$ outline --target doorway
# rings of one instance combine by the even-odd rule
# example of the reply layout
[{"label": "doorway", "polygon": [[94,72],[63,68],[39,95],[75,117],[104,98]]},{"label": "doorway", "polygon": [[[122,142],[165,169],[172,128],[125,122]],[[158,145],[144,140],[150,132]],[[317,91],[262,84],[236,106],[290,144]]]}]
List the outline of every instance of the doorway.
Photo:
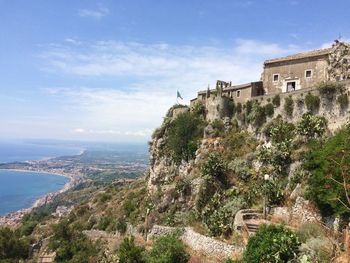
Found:
[{"label": "doorway", "polygon": [[292,82],[287,82],[286,86],[287,84],[287,90],[286,88],[287,92],[288,92],[297,90],[296,89],[296,82],[294,81],[290,81]]}]

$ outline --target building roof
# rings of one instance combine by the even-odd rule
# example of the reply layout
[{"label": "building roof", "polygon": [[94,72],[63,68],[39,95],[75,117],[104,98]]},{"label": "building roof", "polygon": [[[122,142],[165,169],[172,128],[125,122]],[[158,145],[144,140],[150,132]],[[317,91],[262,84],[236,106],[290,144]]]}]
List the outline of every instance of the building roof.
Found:
[{"label": "building roof", "polygon": [[269,64],[280,62],[290,61],[297,60],[301,59],[308,58],[323,56],[327,55],[331,52],[332,48],[323,48],[325,49],[320,49],[304,52],[291,55],[284,57],[267,60],[264,63],[264,65]]},{"label": "building roof", "polygon": [[252,87],[252,83],[250,83],[252,82],[233,86],[228,87],[223,89],[223,91],[228,91],[240,89],[248,88]]}]

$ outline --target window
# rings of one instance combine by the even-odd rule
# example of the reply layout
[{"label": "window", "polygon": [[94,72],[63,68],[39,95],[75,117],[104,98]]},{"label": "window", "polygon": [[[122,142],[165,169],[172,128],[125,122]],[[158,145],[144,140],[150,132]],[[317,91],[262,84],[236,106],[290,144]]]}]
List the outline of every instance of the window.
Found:
[{"label": "window", "polygon": [[305,73],[305,77],[307,78],[311,78],[312,76],[312,70],[306,70]]},{"label": "window", "polygon": [[279,81],[279,74],[274,74],[273,77],[273,82],[275,82]]},{"label": "window", "polygon": [[239,90],[237,90],[236,95],[238,97],[240,97],[241,91]]}]

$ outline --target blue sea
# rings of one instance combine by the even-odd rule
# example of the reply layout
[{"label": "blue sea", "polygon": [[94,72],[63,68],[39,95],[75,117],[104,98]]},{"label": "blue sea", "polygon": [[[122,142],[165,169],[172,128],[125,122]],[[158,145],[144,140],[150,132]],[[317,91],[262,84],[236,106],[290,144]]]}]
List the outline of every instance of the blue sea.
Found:
[{"label": "blue sea", "polygon": [[[37,199],[50,192],[60,190],[69,179],[61,176],[43,173],[27,172],[0,170],[0,216],[21,209],[31,207],[35,201]],[[0,163],[17,162],[32,160],[38,160],[62,156],[73,155],[81,153],[83,149],[77,146],[52,144],[23,142],[0,142]]]}]

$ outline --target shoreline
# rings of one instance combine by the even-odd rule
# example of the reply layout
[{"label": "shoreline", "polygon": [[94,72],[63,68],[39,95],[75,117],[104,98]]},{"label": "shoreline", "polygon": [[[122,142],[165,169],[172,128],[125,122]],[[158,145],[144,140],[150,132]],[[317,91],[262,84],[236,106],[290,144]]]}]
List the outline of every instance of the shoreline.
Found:
[{"label": "shoreline", "polygon": [[3,225],[11,227],[16,227],[21,221],[23,217],[33,211],[33,209],[40,207],[47,204],[51,203],[56,196],[65,192],[71,189],[79,183],[84,181],[84,176],[78,176],[74,174],[69,174],[53,172],[40,170],[16,169],[5,168],[7,169],[0,169],[4,171],[11,171],[29,173],[45,174],[65,177],[69,179],[69,181],[63,185],[63,187],[53,192],[49,192],[44,195],[39,197],[34,201],[30,207],[21,209],[13,212],[8,213],[4,215],[0,216],[0,226]]}]

